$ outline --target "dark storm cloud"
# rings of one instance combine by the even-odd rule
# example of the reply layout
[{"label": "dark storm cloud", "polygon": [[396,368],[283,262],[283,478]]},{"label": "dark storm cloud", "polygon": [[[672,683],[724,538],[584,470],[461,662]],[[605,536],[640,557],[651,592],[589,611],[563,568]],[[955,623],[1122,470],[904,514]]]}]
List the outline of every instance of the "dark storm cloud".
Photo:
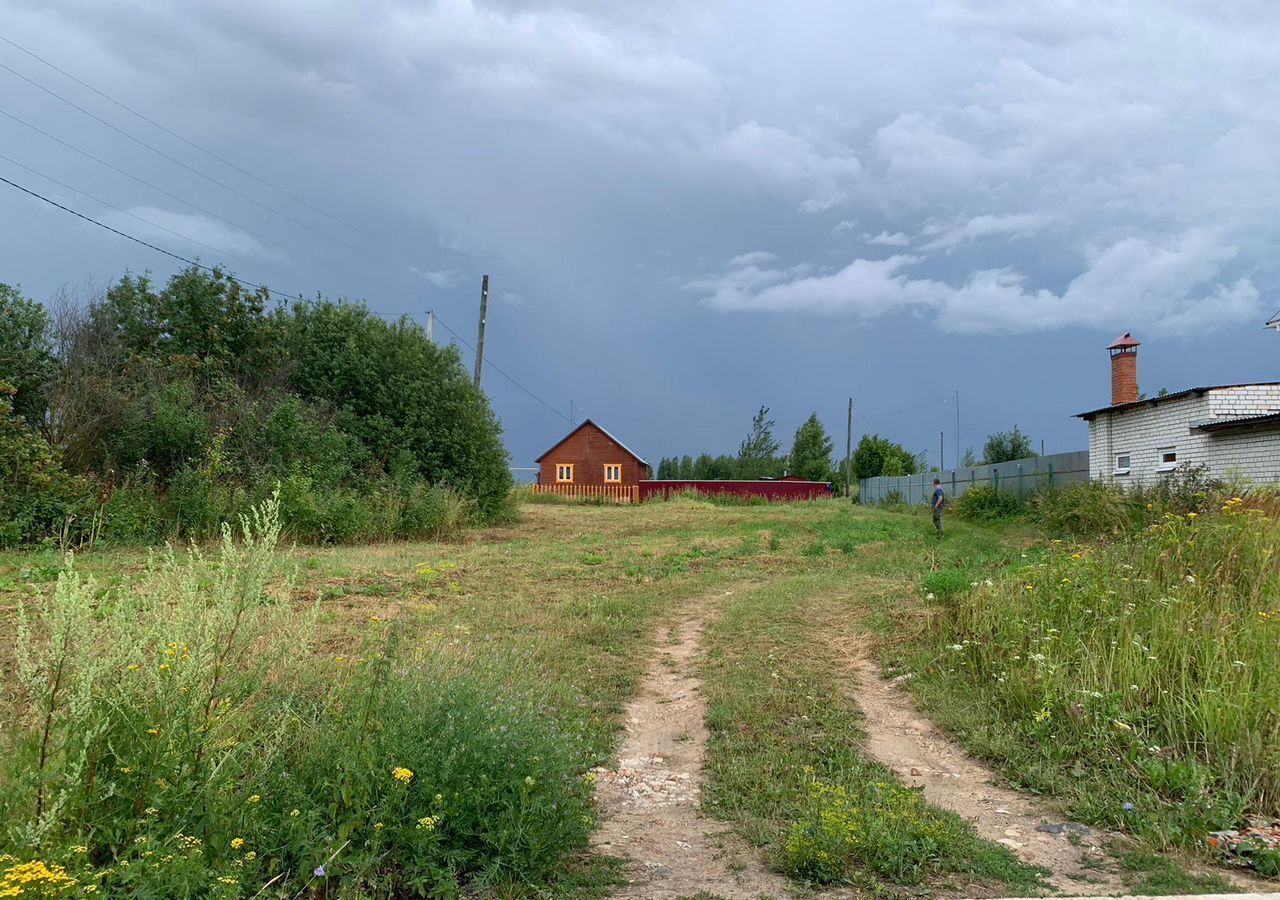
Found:
[{"label": "dark storm cloud", "polygon": [[[731,449],[756,403],[768,402],[788,430],[815,408],[836,423],[845,393],[868,393],[859,416],[913,445],[935,442],[941,399],[959,383],[971,396],[972,436],[1017,421],[1070,448],[1082,440],[1065,414],[1093,404],[1102,374],[1097,347],[1131,327],[1159,339],[1144,370],[1170,384],[1265,377],[1272,347],[1254,327],[1273,310],[1280,131],[1280,14],[1264,3],[1209,13],[1192,3],[912,2],[862,11],[843,3],[519,3],[514,0],[343,3],[1,2],[5,35],[342,220],[327,219],[189,149],[0,43],[2,61],[295,219],[261,209],[173,166],[1,71],[0,106],[191,202],[160,195],[5,119],[6,155],[119,207],[112,209],[1,163],[0,168],[123,230],[213,262],[220,250],[242,274],[296,291],[362,296],[387,313],[432,307],[470,339],[477,274],[490,271],[500,303],[488,344],[496,362],[567,412],[570,398],[650,453]],[[5,194],[3,281],[23,281],[32,292],[170,262]],[[487,379],[519,461],[530,457],[566,423],[497,377]],[[995,361],[1031,368],[1014,386]]]}]

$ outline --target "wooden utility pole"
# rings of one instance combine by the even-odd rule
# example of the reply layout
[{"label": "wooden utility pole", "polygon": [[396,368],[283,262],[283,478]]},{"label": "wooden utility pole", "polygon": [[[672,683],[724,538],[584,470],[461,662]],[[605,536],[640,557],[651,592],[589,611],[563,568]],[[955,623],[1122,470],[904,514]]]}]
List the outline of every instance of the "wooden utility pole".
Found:
[{"label": "wooden utility pole", "polygon": [[847,498],[851,498],[851,470],[852,436],[853,402],[850,396],[848,403],[847,436],[846,442],[845,479],[845,494]]},{"label": "wooden utility pole", "polygon": [[939,471],[942,471],[945,467],[945,456],[944,452],[945,446],[945,430],[940,430],[940,446],[939,467]]},{"label": "wooden utility pole", "polygon": [[427,323],[426,334],[428,341],[433,343],[434,317],[434,310],[430,308],[427,312]]},{"label": "wooden utility pole", "polygon": [[482,287],[479,319],[474,378],[475,387],[480,387],[481,381],[487,308],[487,300],[489,288],[489,277],[486,273],[482,278]]}]

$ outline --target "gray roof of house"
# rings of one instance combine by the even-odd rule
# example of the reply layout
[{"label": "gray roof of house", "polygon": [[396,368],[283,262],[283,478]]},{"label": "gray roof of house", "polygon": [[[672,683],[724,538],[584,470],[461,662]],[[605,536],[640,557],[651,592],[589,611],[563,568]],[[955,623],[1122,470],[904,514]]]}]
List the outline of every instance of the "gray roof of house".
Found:
[{"label": "gray roof of house", "polygon": [[1280,386],[1280,382],[1267,382],[1243,383],[1196,387],[1160,396],[1147,398],[1130,402],[1106,406],[1077,414],[1073,417],[1089,420],[1101,413],[1108,412],[1118,412],[1145,406],[1155,407],[1162,403],[1179,400],[1193,395],[1200,396],[1211,391],[1235,388],[1257,386]]}]

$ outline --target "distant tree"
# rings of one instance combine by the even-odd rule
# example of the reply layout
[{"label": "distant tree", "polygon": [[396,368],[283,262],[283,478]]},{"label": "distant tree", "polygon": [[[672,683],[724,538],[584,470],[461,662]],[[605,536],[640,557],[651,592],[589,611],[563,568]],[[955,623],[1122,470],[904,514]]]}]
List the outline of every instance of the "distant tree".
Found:
[{"label": "distant tree", "polygon": [[1038,455],[1034,450],[1030,438],[1021,432],[1016,425],[1011,431],[994,433],[988,437],[984,447],[983,455],[985,464],[993,464],[1034,457]]},{"label": "distant tree", "polygon": [[972,447],[968,447],[964,453],[960,465],[963,468],[974,468],[982,463],[977,457]]},{"label": "distant tree", "polygon": [[700,480],[705,480],[713,478],[712,472],[714,465],[714,458],[709,454],[704,453],[698,456],[695,460],[693,466],[693,478]]},{"label": "distant tree", "polygon": [[680,459],[678,473],[679,479],[689,480],[694,477],[694,462],[691,456],[686,454]]},{"label": "distant tree", "polygon": [[834,481],[831,457],[835,447],[815,412],[797,430],[789,460],[789,468],[791,473],[811,481]]},{"label": "distant tree", "polygon": [[660,480],[669,480],[675,478],[675,473],[676,465],[675,461],[667,457],[662,457],[659,463],[657,470],[656,478]]},{"label": "distant tree", "polygon": [[708,477],[717,480],[731,480],[738,477],[738,466],[736,457],[725,454],[713,458],[709,471]]},{"label": "distant tree", "polygon": [[32,427],[38,427],[44,420],[47,403],[47,390],[56,370],[51,341],[49,316],[42,305],[23,296],[18,289],[0,283],[0,380],[8,383],[15,391],[8,396],[12,406],[12,413]]},{"label": "distant tree", "polygon": [[878,435],[863,435],[853,453],[853,463],[854,477],[860,480],[884,475],[895,476],[914,474],[919,466],[917,458],[900,445]]},{"label": "distant tree", "polygon": [[768,418],[769,407],[762,406],[753,418],[751,431],[740,445],[738,456],[738,470],[737,477],[744,479],[757,479],[763,476],[776,474],[779,467],[777,458],[781,445],[773,436],[774,421]]}]

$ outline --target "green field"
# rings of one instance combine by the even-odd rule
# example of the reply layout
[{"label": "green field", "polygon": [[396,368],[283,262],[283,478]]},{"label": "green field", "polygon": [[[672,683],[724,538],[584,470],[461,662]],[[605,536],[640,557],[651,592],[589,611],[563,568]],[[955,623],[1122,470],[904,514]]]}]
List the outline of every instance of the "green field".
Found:
[{"label": "green field", "polygon": [[[838,502],[733,506],[684,499],[636,506],[525,504],[518,525],[473,531],[459,542],[283,549],[260,558],[260,581],[231,578],[214,550],[164,566],[136,551],[84,553],[74,565],[88,579],[63,677],[92,672],[98,692],[37,694],[62,657],[45,648],[46,669],[22,677],[14,639],[0,647],[7,722],[0,808],[10,826],[0,839],[0,872],[36,858],[46,867],[32,884],[98,886],[110,896],[377,896],[477,892],[495,895],[598,896],[618,880],[616,863],[591,852],[590,768],[613,759],[627,703],[660,650],[655,636],[697,601],[708,626],[698,662],[709,711],[703,808],[759,849],[765,864],[802,884],[850,883],[903,896],[933,889],[989,894],[1033,892],[1041,875],[1005,848],[982,839],[962,819],[933,807],[862,752],[862,717],[851,688],[848,649],[916,677],[911,682],[922,705],[1015,783],[1044,793],[1060,814],[1135,834],[1115,868],[1137,887],[1155,867],[1186,891],[1223,885],[1181,876],[1183,862],[1135,853],[1198,846],[1192,830],[1276,802],[1265,770],[1252,780],[1213,754],[1184,752],[1098,768],[1088,793],[1072,787],[1089,748],[1075,727],[1066,746],[1046,721],[1073,721],[1069,700],[1035,721],[1046,701],[1038,695],[1025,710],[988,684],[988,669],[957,672],[946,654],[958,628],[978,628],[968,600],[1009,582],[1022,591],[1032,566],[1046,586],[1079,560],[1022,526],[980,526],[954,521],[940,544],[923,514],[852,507]],[[53,552],[0,555],[0,618],[13,636],[20,606],[71,593]],[[62,635],[52,606],[28,625],[31,647]],[[173,648],[192,670],[182,689],[164,659]],[[1231,723],[1248,736],[1274,723],[1261,714]],[[218,590],[229,605],[221,626],[210,617]],[[1197,741],[1198,719],[1167,740]],[[224,718],[191,701],[208,693]],[[1149,724],[1106,707],[1132,730]],[[172,774],[138,780],[143,765]],[[1081,674],[1061,691],[1088,690]],[[85,740],[88,725],[111,739]],[[1276,648],[1261,637],[1250,653]]]}]

